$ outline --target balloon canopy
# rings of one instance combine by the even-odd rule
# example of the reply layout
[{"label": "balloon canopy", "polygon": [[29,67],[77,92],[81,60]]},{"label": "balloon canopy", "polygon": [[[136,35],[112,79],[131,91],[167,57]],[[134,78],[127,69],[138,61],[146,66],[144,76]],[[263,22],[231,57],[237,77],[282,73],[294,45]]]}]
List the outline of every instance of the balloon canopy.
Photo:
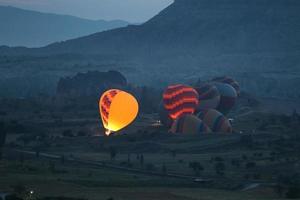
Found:
[{"label": "balloon canopy", "polygon": [[124,128],[134,121],[138,113],[139,108],[137,100],[130,94],[121,90],[113,89],[105,92],[101,97],[99,103],[99,108],[104,128],[107,130],[107,135],[108,135],[113,131],[118,131]]},{"label": "balloon canopy", "polygon": [[230,85],[229,84],[216,82],[214,84],[220,93],[221,96],[219,106],[218,104],[217,110],[223,113],[223,114],[227,114],[233,107],[235,104],[237,98],[237,94],[235,89]]},{"label": "balloon canopy", "polygon": [[165,91],[163,95],[163,99],[164,107],[168,113],[168,114],[172,120],[178,119],[177,118],[187,114],[193,114],[195,111],[198,105],[199,101],[199,96],[196,90],[191,87],[183,85],[173,85],[168,87]]},{"label": "balloon canopy", "polygon": [[219,105],[220,99],[220,94],[218,90],[214,85],[205,83],[205,84],[200,85],[195,87],[195,88],[199,95],[199,104],[197,110],[210,109],[215,109]]},{"label": "balloon canopy", "polygon": [[232,128],[231,124],[227,118],[221,113],[216,110],[212,109],[207,109],[209,110],[204,110],[200,111],[197,115],[213,132],[217,132],[230,133],[232,132]]},{"label": "balloon canopy", "polygon": [[170,132],[175,133],[179,133],[193,135],[204,133],[208,133],[211,132],[211,131],[208,126],[204,123],[203,124],[202,120],[197,117],[193,115],[189,114],[190,115],[185,115],[175,120],[170,130]]},{"label": "balloon canopy", "polygon": [[211,80],[214,82],[226,83],[232,86],[236,91],[239,96],[240,92],[240,86],[238,82],[232,78],[228,76],[221,76],[223,77],[218,77]]}]

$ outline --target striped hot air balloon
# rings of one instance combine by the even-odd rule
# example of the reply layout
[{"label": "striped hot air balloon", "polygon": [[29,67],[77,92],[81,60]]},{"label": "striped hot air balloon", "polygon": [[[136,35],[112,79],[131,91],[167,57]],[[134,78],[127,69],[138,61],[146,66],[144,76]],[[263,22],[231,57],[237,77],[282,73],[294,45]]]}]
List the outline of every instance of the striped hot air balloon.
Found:
[{"label": "striped hot air balloon", "polygon": [[231,133],[232,132],[232,128],[231,124],[227,118],[221,113],[216,110],[212,109],[207,109],[209,110],[204,110],[200,111],[197,115],[213,132]]},{"label": "striped hot air balloon", "polygon": [[193,115],[189,114],[190,115],[185,115],[175,120],[170,130],[171,133],[179,133],[193,135],[204,133],[210,133],[211,131],[207,125],[197,117]]},{"label": "striped hot air balloon", "polygon": [[108,135],[113,131],[118,131],[122,129],[134,121],[138,113],[138,103],[136,99],[130,94],[121,90],[113,89],[105,92],[101,97],[99,103],[99,108],[104,128],[107,130],[106,134]]},{"label": "striped hot air balloon", "polygon": [[199,104],[197,110],[210,109],[215,109],[219,105],[220,99],[220,94],[218,90],[214,85],[205,83],[199,86],[196,86],[195,88],[199,95]]},{"label": "striped hot air balloon", "polygon": [[232,86],[236,91],[239,96],[240,92],[240,86],[238,82],[232,78],[228,76],[224,76],[220,77],[217,77],[211,80],[214,82],[226,83]]},{"label": "striped hot air balloon", "polygon": [[232,109],[235,104],[237,99],[237,95],[236,91],[231,85],[224,83],[215,82],[214,84],[218,90],[221,96],[220,102],[217,108],[217,110],[224,114],[226,114]]},{"label": "striped hot air balloon", "polygon": [[199,101],[199,96],[196,90],[191,87],[183,85],[173,85],[168,87],[165,91],[163,95],[163,99],[164,107],[168,113],[168,114],[172,120],[178,119],[177,118],[187,114],[193,114],[195,111],[198,105]]}]

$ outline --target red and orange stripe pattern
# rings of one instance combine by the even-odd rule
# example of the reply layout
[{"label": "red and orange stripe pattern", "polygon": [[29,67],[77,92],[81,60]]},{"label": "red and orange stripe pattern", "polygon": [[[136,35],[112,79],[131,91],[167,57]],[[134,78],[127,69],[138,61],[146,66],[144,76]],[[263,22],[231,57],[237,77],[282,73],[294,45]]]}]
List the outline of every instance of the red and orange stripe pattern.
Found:
[{"label": "red and orange stripe pattern", "polygon": [[195,111],[199,103],[199,96],[196,90],[191,87],[183,85],[173,85],[168,87],[165,91],[163,95],[163,100],[165,109],[167,110],[169,115],[173,120],[177,119],[177,118],[187,114],[193,114]]},{"label": "red and orange stripe pattern", "polygon": [[103,123],[106,128],[108,125],[109,113],[110,107],[114,97],[121,91],[119,90],[113,89],[115,90],[110,90],[103,95],[99,103],[100,111]]}]

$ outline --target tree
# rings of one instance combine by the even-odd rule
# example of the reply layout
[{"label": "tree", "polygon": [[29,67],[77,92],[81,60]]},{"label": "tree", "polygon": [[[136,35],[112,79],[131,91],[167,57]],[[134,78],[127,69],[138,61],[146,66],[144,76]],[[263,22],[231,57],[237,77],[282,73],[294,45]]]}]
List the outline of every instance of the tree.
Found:
[{"label": "tree", "polygon": [[61,159],[61,164],[64,164],[65,162],[65,155],[61,155],[60,161]]},{"label": "tree", "polygon": [[225,164],[221,162],[219,162],[215,164],[215,168],[216,174],[223,176],[224,174],[225,168]]},{"label": "tree", "polygon": [[110,147],[110,159],[113,160],[114,160],[117,154],[117,151],[114,147]]},{"label": "tree", "polygon": [[87,136],[87,133],[85,131],[81,130],[79,132],[78,130],[77,136],[79,137],[83,137]]},{"label": "tree", "polygon": [[2,150],[5,143],[6,138],[6,134],[7,134],[4,122],[0,122],[0,161],[2,158],[3,150]]},{"label": "tree", "polygon": [[284,188],[282,184],[278,183],[275,187],[276,188],[274,188],[276,193],[281,197],[283,196],[283,194]]},{"label": "tree", "polygon": [[43,148],[41,144],[34,146],[34,148],[33,148],[35,152],[36,158],[39,158],[40,154],[40,153],[42,149]]},{"label": "tree", "polygon": [[140,163],[142,167],[144,164],[144,157],[142,153],[140,157]]},{"label": "tree", "polygon": [[32,140],[34,140],[33,136],[29,135],[23,135],[18,138],[17,139],[18,141],[22,141],[24,147],[28,145]]},{"label": "tree", "polygon": [[232,159],[231,162],[232,166],[234,166],[238,168],[240,167],[240,159]]},{"label": "tree", "polygon": [[224,161],[224,159],[222,157],[218,156],[216,158],[215,156],[215,161],[220,162]]},{"label": "tree", "polygon": [[155,165],[151,163],[147,163],[149,164],[146,164],[146,170],[150,171],[154,171],[155,169]]},{"label": "tree", "polygon": [[19,156],[19,160],[21,164],[22,165],[23,165],[25,158],[24,153],[20,153]]},{"label": "tree", "polygon": [[193,170],[198,177],[200,174],[204,169],[204,167],[198,162],[190,162],[189,164],[189,168],[193,169]]},{"label": "tree", "polygon": [[288,190],[286,194],[286,197],[290,199],[296,199],[300,198],[300,188],[295,186],[292,186],[288,187]]},{"label": "tree", "polygon": [[13,190],[14,193],[19,196],[24,196],[26,194],[27,190],[26,186],[20,183],[17,184],[12,186],[11,186]]},{"label": "tree", "polygon": [[246,146],[249,148],[251,148],[253,145],[253,139],[252,135],[243,135],[240,137],[240,141],[241,145]]},{"label": "tree", "polygon": [[162,172],[164,175],[167,174],[167,169],[165,163],[164,163],[162,167]]},{"label": "tree", "polygon": [[249,169],[256,167],[256,163],[254,162],[249,162],[246,164],[246,168]]},{"label": "tree", "polygon": [[173,158],[175,158],[177,154],[176,150],[171,150],[171,154]]},{"label": "tree", "polygon": [[131,154],[129,153],[128,152],[127,161],[128,164],[131,163]]},{"label": "tree", "polygon": [[49,161],[48,165],[48,169],[53,173],[56,171],[56,167],[54,162],[53,161]]},{"label": "tree", "polygon": [[72,134],[72,130],[68,129],[66,130],[64,130],[62,134],[64,137],[74,137],[73,132]]},{"label": "tree", "polygon": [[242,157],[243,160],[247,160],[248,159],[247,155],[243,154]]}]

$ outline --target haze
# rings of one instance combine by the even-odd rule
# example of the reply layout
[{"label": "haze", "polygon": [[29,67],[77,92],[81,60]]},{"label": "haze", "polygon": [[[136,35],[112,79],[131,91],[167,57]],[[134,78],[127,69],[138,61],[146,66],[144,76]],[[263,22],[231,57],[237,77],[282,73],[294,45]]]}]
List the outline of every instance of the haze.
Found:
[{"label": "haze", "polygon": [[131,22],[143,22],[149,19],[155,15],[160,11],[169,5],[174,1],[172,0],[0,0],[0,5],[8,5],[26,9],[36,10],[37,11],[77,16],[82,18],[95,19],[97,20],[100,19],[110,20],[117,19],[125,20]]}]

